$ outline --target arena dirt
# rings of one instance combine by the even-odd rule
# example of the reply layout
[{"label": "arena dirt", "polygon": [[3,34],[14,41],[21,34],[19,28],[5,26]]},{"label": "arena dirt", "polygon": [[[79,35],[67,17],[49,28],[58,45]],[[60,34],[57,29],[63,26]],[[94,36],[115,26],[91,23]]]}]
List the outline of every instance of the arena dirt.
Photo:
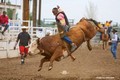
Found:
[{"label": "arena dirt", "polygon": [[[40,72],[36,71],[38,70],[39,62],[42,57],[41,55],[28,56],[26,59],[25,64],[23,65],[20,64],[20,57],[16,58],[0,59],[0,80],[120,80],[120,47],[118,47],[118,51],[117,56],[118,57],[117,62],[115,62],[110,51],[110,47],[109,46],[107,50],[102,50],[101,46],[99,44],[98,46],[94,45],[93,44],[93,49],[94,50],[90,51],[86,48],[88,47],[82,46],[76,51],[72,54],[76,57],[76,60],[74,61],[72,61],[70,57],[67,58],[62,60],[59,62],[54,62],[54,65],[52,70],[50,71],[48,71],[48,67],[49,63],[44,63],[42,70]],[[65,74],[61,73],[64,71],[68,72]]]}]

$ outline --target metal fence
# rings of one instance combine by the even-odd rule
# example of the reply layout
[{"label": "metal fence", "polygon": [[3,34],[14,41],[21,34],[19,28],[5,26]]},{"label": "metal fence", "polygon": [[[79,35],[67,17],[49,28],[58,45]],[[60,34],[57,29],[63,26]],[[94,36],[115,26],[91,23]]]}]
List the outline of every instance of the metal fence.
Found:
[{"label": "metal fence", "polygon": [[[39,37],[40,38],[44,37],[48,32],[52,35],[56,34],[58,32],[57,27],[55,29],[55,27],[53,28],[52,26],[50,27],[51,26],[47,27],[35,27],[31,25],[33,24],[32,21],[27,21],[15,20],[11,20],[9,24],[10,25],[8,30],[5,32],[5,36],[4,37],[1,33],[0,36],[0,58],[9,57],[14,57],[19,56],[19,54],[18,50],[19,52],[18,48],[16,51],[13,51],[13,47],[17,38],[18,35],[21,31],[22,24],[23,22],[27,22],[28,24],[28,32],[30,35],[32,39],[33,40]],[[100,33],[98,32],[95,37],[90,41],[95,44],[100,44]],[[116,26],[112,27],[118,30],[118,34],[120,38],[120,27]],[[18,54],[16,54],[17,52]]]},{"label": "metal fence", "polygon": [[17,45],[17,50],[13,50],[13,48],[15,44],[15,42],[19,33],[21,32],[22,23],[25,22],[29,23],[28,24],[27,28],[28,26],[28,32],[30,35],[32,40],[33,40],[39,37],[40,38],[44,37],[49,31],[50,35],[53,35],[57,33],[57,31],[58,33],[57,28],[47,27],[33,27],[32,24],[32,20],[31,22],[29,21],[22,21],[18,20],[20,21],[13,20],[11,21],[10,21],[9,25],[10,25],[8,30],[6,31],[4,37],[0,32],[0,58],[2,58],[15,57],[19,56],[19,52],[18,47]]}]

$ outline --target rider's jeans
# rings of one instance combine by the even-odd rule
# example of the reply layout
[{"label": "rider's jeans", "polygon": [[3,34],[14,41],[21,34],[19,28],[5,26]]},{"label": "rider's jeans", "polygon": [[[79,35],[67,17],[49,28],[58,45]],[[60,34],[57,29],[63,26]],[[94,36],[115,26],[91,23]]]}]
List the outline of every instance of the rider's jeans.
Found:
[{"label": "rider's jeans", "polygon": [[117,49],[117,44],[119,43],[115,42],[112,42],[111,49],[111,51],[113,55],[114,59],[118,58],[116,57]]},{"label": "rider's jeans", "polygon": [[70,38],[66,36],[64,36],[63,39],[64,40],[69,44],[73,43],[72,42]]}]

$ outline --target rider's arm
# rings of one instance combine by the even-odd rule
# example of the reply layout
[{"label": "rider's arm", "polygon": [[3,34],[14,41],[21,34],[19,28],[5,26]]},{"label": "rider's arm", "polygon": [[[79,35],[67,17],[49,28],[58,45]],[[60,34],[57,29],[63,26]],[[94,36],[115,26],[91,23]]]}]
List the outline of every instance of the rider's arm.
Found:
[{"label": "rider's arm", "polygon": [[59,6],[58,4],[57,7],[59,12],[64,12]]}]

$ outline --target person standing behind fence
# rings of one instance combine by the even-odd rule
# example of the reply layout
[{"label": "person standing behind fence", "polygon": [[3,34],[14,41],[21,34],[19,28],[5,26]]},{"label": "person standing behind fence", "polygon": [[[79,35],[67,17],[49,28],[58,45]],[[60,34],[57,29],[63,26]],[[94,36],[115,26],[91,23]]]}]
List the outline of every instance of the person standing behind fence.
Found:
[{"label": "person standing behind fence", "polygon": [[24,64],[25,58],[27,56],[28,52],[28,46],[31,42],[31,39],[29,34],[28,33],[27,31],[26,33],[26,29],[29,27],[23,26],[22,28],[22,32],[19,33],[17,38],[16,43],[14,47],[14,51],[16,48],[16,46],[19,40],[19,47],[21,58],[21,64]]},{"label": "person standing behind fence", "polygon": [[2,15],[0,15],[0,25],[4,27],[4,30],[0,33],[2,33],[3,36],[4,34],[4,33],[8,28],[9,27],[8,23],[8,19],[9,19],[7,15],[6,14],[6,10],[5,12],[4,10]]},{"label": "person standing behind fence", "polygon": [[[103,24],[100,22],[98,22],[98,26],[101,28],[104,28],[104,24]],[[100,42],[102,39],[102,33],[100,31]]]},{"label": "person standing behind fence", "polygon": [[112,31],[113,34],[112,35],[111,44],[112,42],[111,47],[111,51],[116,62],[117,56],[116,58],[117,50],[118,40],[118,36],[116,32],[118,31],[114,29]]},{"label": "person standing behind fence", "polygon": [[106,21],[105,25],[107,28],[107,32],[109,36],[109,37],[111,40],[110,33],[112,29],[112,25],[111,27],[112,20],[108,21]]}]

